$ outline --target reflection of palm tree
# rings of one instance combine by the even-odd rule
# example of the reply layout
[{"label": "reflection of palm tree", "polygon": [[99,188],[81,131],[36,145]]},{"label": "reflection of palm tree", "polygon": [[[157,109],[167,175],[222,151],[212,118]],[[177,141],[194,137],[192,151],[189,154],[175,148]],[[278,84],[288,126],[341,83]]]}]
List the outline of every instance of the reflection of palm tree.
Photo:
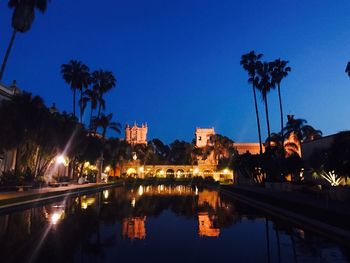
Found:
[{"label": "reflection of palm tree", "polygon": [[266,235],[267,253],[267,257],[268,263],[271,261],[270,252],[270,247],[269,232],[269,227],[268,220],[269,219],[265,218],[265,225]]},{"label": "reflection of palm tree", "polygon": [[240,63],[243,67],[248,73],[249,77],[248,81],[253,84],[252,85],[254,98],[254,102],[257,121],[257,126],[259,139],[260,153],[261,155],[262,153],[262,146],[261,133],[259,115],[257,102],[256,95],[256,86],[254,81],[256,76],[257,64],[263,55],[261,54],[257,54],[253,51],[249,52],[249,53],[242,55]]},{"label": "reflection of palm tree", "polygon": [[8,47],[1,67],[0,74],[0,80],[1,82],[4,73],[8,58],[14,42],[17,32],[23,33],[29,31],[34,21],[35,15],[35,11],[36,9],[43,13],[46,11],[48,0],[33,0],[29,1],[21,0],[8,0],[8,6],[12,9],[14,9],[12,16],[12,25],[13,31],[10,42]]},{"label": "reflection of palm tree", "polygon": [[280,240],[278,228],[277,224],[275,224],[275,231],[277,244],[278,254],[278,262],[281,262],[281,257],[280,244]]}]

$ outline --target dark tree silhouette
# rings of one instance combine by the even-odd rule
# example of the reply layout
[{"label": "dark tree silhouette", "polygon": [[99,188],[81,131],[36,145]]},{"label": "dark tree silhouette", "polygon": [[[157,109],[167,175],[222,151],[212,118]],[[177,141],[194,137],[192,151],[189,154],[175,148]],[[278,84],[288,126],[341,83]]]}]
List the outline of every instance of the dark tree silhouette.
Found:
[{"label": "dark tree silhouette", "polygon": [[97,95],[98,101],[98,111],[97,118],[99,118],[101,114],[101,110],[105,108],[105,103],[102,96],[116,86],[116,79],[111,71],[98,70],[93,72],[91,78],[93,86],[92,88]]},{"label": "dark tree silhouette", "polygon": [[35,17],[35,10],[39,10],[42,14],[46,11],[48,0],[9,0],[8,3],[9,8],[13,9],[12,20],[12,24],[13,32],[7,49],[3,61],[0,71],[0,82],[3,76],[10,53],[16,36],[17,32],[23,33],[29,31],[34,21]]},{"label": "dark tree silhouette", "polygon": [[[284,137],[283,134],[283,129],[284,125],[283,120],[283,112],[282,101],[281,92],[280,88],[282,80],[288,76],[288,74],[291,70],[291,68],[286,65],[290,62],[279,59],[274,60],[276,61],[271,62],[272,73],[271,71],[272,80],[277,86],[278,91],[279,103],[280,110],[281,126],[281,135],[282,141]],[[282,147],[283,145],[283,140],[282,142]]]},{"label": "dark tree silhouette", "polygon": [[[76,116],[76,91],[79,90],[80,92],[80,101],[81,103],[82,101],[82,93],[84,88],[88,88],[90,81],[90,77],[89,68],[84,64],[80,61],[75,60],[71,60],[68,64],[63,64],[61,67],[61,73],[63,78],[70,87],[73,92],[73,115]],[[80,103],[80,123],[82,120],[82,104]]]},{"label": "dark tree silhouette", "polygon": [[252,85],[254,100],[255,109],[257,121],[257,126],[259,139],[260,153],[261,155],[262,153],[262,142],[261,135],[260,122],[258,108],[256,94],[256,88],[255,83],[254,81],[256,76],[257,70],[257,64],[263,55],[261,54],[256,54],[255,51],[250,51],[250,52],[241,56],[240,64],[243,66],[244,70],[248,72],[248,82],[252,84]]},{"label": "dark tree silhouette", "polygon": [[271,142],[270,140],[271,136],[270,125],[268,107],[268,94],[271,90],[272,89],[274,84],[272,81],[271,73],[272,67],[271,69],[271,64],[266,62],[263,63],[259,62],[261,63],[257,63],[257,75],[254,80],[255,85],[257,88],[261,93],[263,102],[264,102],[265,106],[266,121],[267,125],[268,135],[268,145],[270,149],[271,147]]},{"label": "dark tree silhouette", "polygon": [[304,142],[316,139],[322,137],[322,132],[319,130],[317,130],[310,125],[306,125],[307,121],[304,119],[295,119],[293,115],[288,115],[288,121],[284,129],[286,139],[287,138],[293,133],[294,133],[300,142]]}]

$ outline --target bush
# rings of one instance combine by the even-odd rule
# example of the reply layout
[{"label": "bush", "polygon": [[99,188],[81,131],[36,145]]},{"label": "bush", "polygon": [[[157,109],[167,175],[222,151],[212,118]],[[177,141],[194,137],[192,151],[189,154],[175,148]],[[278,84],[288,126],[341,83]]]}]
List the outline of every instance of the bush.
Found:
[{"label": "bush", "polygon": [[0,179],[0,184],[3,186],[13,186],[22,185],[25,177],[23,173],[21,173],[13,171],[4,171]]}]

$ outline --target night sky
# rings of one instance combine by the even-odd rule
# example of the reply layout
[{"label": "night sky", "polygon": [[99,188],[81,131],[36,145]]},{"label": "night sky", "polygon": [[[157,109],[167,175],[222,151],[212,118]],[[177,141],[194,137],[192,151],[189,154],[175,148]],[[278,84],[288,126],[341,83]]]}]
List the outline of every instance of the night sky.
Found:
[{"label": "night sky", "polygon": [[[175,139],[192,140],[195,127],[215,127],[216,131],[237,141],[257,141],[257,134],[252,91],[247,81],[247,74],[239,64],[241,55],[253,49],[262,54],[267,61],[279,58],[289,60],[292,71],[282,84],[285,114],[293,114],[298,118],[303,118],[326,135],[350,128],[350,80],[344,72],[346,64],[350,57],[350,1],[302,0],[251,1],[215,0],[210,1],[200,0],[127,0],[52,0],[45,15],[37,13],[32,29],[24,34],[18,34],[8,63],[3,82],[9,85],[14,78],[22,89],[41,95],[49,106],[55,101],[59,110],[71,111],[71,91],[60,75],[60,65],[72,59],[82,60],[92,69],[104,69],[113,71],[118,81],[117,88],[107,95],[107,113],[112,112],[119,123],[147,122],[149,126],[149,138],[159,138],[168,143]],[[0,56],[2,60],[11,34],[11,22],[12,10],[7,8],[7,1],[0,1]],[[272,131],[279,131],[279,116],[277,92],[272,92],[269,97]],[[263,133],[266,139],[266,126],[263,105],[260,102]]]}]

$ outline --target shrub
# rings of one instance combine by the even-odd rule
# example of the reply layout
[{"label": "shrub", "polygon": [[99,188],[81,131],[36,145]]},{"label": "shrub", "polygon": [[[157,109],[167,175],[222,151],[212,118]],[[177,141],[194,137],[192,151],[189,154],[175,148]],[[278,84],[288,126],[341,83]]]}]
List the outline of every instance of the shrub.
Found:
[{"label": "shrub", "polygon": [[21,173],[13,171],[4,171],[0,179],[1,185],[6,186],[14,186],[23,184],[25,176]]}]

